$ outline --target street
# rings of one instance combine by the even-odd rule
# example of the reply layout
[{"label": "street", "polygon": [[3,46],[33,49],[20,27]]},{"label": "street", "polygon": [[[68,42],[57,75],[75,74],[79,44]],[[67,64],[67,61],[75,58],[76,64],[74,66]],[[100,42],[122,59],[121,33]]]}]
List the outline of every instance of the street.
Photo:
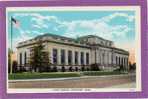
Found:
[{"label": "street", "polygon": [[[113,89],[115,87],[124,87],[129,88],[127,87],[131,88],[135,87],[136,83],[135,85],[135,75],[111,75],[107,76],[93,76],[83,77],[79,78],[59,79],[58,78],[53,80],[48,79],[46,80],[35,80],[13,81],[9,81],[9,88],[101,88],[112,87],[113,85]],[[122,85],[124,86],[119,86]]]}]

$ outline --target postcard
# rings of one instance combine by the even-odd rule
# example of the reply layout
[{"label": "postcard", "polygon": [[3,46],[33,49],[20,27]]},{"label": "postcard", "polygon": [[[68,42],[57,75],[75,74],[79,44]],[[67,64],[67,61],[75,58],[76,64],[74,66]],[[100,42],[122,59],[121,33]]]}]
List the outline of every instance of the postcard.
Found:
[{"label": "postcard", "polygon": [[147,97],[146,91],[148,88],[146,85],[147,80],[144,76],[148,74],[146,66],[146,45],[146,16],[145,6],[144,2],[137,4],[138,0],[134,2],[129,2],[133,5],[128,4],[128,2],[123,2],[117,6],[113,0],[111,4],[104,0],[103,7],[99,1],[85,2],[79,3],[75,1],[68,2],[64,1],[39,1],[17,2],[16,1],[10,2],[3,2],[3,7],[1,8],[2,29],[1,36],[2,40],[1,45],[2,50],[1,51],[1,58],[2,74],[1,81],[2,88],[1,93],[4,98],[9,99],[25,98],[29,99],[40,98],[38,99],[51,98],[114,98],[116,97],[121,98],[125,97],[129,98],[136,97]]}]

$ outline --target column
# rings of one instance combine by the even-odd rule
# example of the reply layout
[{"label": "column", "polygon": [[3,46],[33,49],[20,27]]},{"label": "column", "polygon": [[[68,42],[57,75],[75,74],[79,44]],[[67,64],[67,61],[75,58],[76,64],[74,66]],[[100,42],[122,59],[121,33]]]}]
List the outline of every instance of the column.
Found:
[{"label": "column", "polygon": [[84,52],[84,65],[86,65],[86,52]]},{"label": "column", "polygon": [[59,66],[61,63],[61,50],[57,48],[57,62]]},{"label": "column", "polygon": [[81,65],[80,54],[79,50],[78,53],[78,65]]},{"label": "column", "polygon": [[22,64],[24,67],[24,52],[22,52]]},{"label": "column", "polygon": [[68,50],[65,49],[65,65],[68,65]]},{"label": "column", "polygon": [[100,65],[100,50],[97,51],[98,55],[97,53],[98,60],[97,60]]},{"label": "column", "polygon": [[98,49],[96,49],[96,62],[98,65]]},{"label": "column", "polygon": [[103,52],[104,51],[100,50],[100,62],[102,66],[103,64]]},{"label": "column", "polygon": [[111,52],[109,52],[109,63],[111,66]]},{"label": "column", "polygon": [[75,51],[72,50],[72,65],[75,65]]},{"label": "column", "polygon": [[102,65],[102,56],[101,58],[102,54],[102,51],[100,49],[99,54],[100,58],[99,56],[100,60],[100,65]]},{"label": "column", "polygon": [[114,66],[116,63],[116,56],[114,52],[112,54],[112,60]]},{"label": "column", "polygon": [[49,59],[50,57],[50,63],[53,64],[53,52],[51,48],[49,53],[50,53]]},{"label": "column", "polygon": [[104,63],[106,66],[107,62],[107,51],[104,51]]}]

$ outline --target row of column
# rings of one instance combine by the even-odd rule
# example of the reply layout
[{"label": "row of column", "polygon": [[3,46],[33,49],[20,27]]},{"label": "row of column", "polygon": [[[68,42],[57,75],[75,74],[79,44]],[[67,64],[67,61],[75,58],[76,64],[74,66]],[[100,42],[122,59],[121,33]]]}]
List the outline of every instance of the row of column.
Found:
[{"label": "row of column", "polygon": [[101,65],[113,65],[111,64],[119,65],[128,66],[128,57],[127,57],[123,55],[124,56],[119,55],[121,56],[116,56],[116,53],[106,50],[98,50],[96,49],[95,55],[96,53],[95,57],[95,61],[93,62],[98,63]]},{"label": "row of column", "polygon": [[125,66],[128,66],[128,59],[129,58],[125,57],[116,56],[116,65],[123,66],[121,65]]},{"label": "row of column", "polygon": [[18,58],[19,56],[18,61],[19,66],[20,65],[24,65],[28,63],[27,58],[27,52],[22,53],[24,52],[20,53],[19,52]]},{"label": "row of column", "polygon": [[96,63],[99,63],[101,65],[105,65],[112,64],[112,53],[110,51],[100,50],[95,50],[97,51],[96,54]]},{"label": "row of column", "polygon": [[[51,62],[52,64],[63,65],[89,65],[90,57],[89,52],[83,51],[68,50],[64,49],[60,49],[56,48],[55,50],[55,48],[50,51],[50,56]],[[65,55],[60,55],[62,54],[62,50],[63,50]],[[62,62],[62,58],[64,58],[64,63]],[[77,54],[77,55],[74,54],[78,53]],[[83,56],[82,54],[83,52]],[[87,55],[88,53],[88,57]],[[83,64],[82,62],[83,60]]]}]

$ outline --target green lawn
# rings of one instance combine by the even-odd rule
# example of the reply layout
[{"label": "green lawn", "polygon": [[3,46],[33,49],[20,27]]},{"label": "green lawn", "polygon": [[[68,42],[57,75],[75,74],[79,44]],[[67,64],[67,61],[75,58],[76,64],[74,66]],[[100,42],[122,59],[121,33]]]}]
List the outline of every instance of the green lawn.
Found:
[{"label": "green lawn", "polygon": [[85,71],[87,72],[83,72],[83,75],[91,76],[95,76],[108,75],[113,75],[126,74],[119,71]]},{"label": "green lawn", "polygon": [[126,73],[122,73],[118,71],[107,71],[109,72],[105,71],[86,71],[82,72],[57,72],[43,73],[32,73],[28,72],[24,73],[17,73],[9,74],[9,80],[26,79],[42,79],[46,78],[44,79],[49,78],[60,78],[64,77],[62,78],[69,77],[73,77],[88,76],[94,76],[109,75],[115,75],[124,74]]},{"label": "green lawn", "polygon": [[76,73],[66,72],[57,72],[53,73],[19,73],[9,74],[9,78],[10,80],[19,79],[38,79],[51,78],[55,78],[70,77],[80,77],[80,73]]}]

